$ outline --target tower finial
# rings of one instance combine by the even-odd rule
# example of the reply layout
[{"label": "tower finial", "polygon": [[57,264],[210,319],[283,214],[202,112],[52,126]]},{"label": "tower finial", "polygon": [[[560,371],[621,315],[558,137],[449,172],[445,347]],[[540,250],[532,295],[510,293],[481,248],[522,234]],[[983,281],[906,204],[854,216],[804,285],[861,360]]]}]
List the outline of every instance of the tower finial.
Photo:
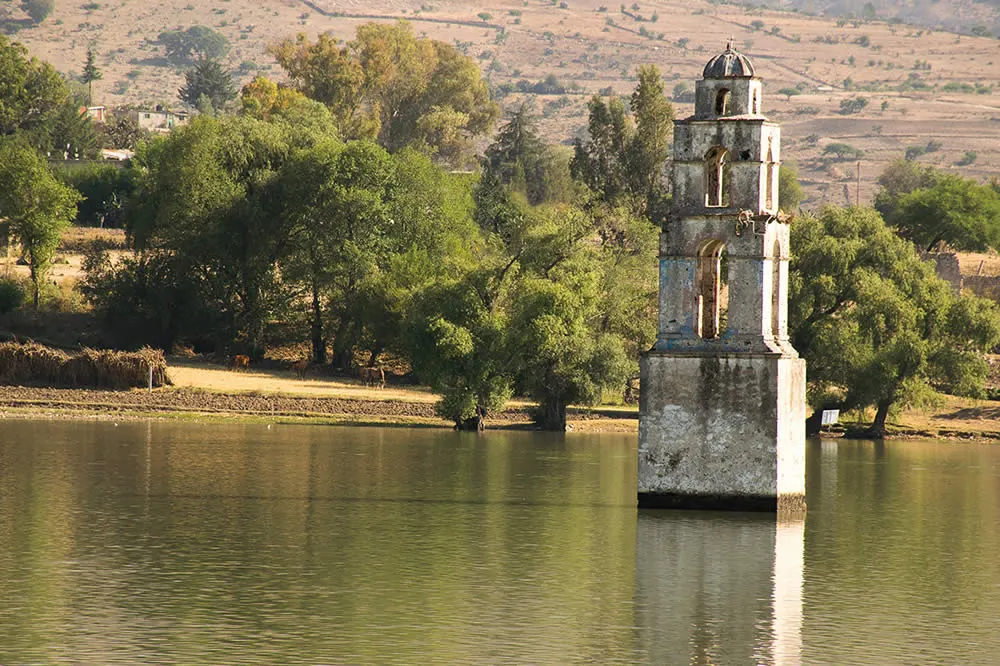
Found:
[{"label": "tower finial", "polygon": [[734,36],[730,36],[727,42],[726,50],[729,51],[733,51]]}]

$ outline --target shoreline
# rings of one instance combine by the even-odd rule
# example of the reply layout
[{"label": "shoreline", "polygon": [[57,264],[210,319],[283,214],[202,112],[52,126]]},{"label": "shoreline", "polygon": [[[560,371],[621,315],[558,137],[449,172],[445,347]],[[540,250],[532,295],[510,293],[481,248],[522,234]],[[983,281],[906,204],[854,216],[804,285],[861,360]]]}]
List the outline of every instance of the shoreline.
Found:
[{"label": "shoreline", "polygon": [[[150,392],[140,389],[121,391],[112,390],[9,386],[0,386],[0,418],[22,418],[114,420],[174,419],[213,422],[274,423],[383,427],[412,427],[453,429],[453,424],[435,415],[434,403],[389,399],[369,399],[317,396],[300,396],[268,392],[222,392],[188,388],[158,388]],[[568,421],[569,431],[598,433],[617,432],[637,432],[638,417],[611,416],[588,410],[572,410]],[[486,430],[536,430],[525,407],[512,407],[487,419]]]},{"label": "shoreline", "polygon": [[[236,423],[269,423],[372,427],[402,427],[454,429],[453,423],[436,415],[433,402],[423,399],[360,397],[354,396],[297,394],[284,391],[228,391],[191,386],[156,388],[151,393],[144,389],[119,390],[9,386],[0,385],[0,418],[48,419],[124,420],[129,421],[149,419]],[[927,439],[1000,443],[1000,406],[996,403],[957,404],[953,399],[942,412],[935,414],[917,410],[907,410],[888,426],[887,440]],[[568,432],[597,433],[634,433],[638,431],[638,415],[636,411],[613,407],[592,409],[571,407],[568,411]],[[529,407],[522,404],[513,405],[486,420],[486,430],[538,430],[530,419]],[[822,432],[818,437],[863,440],[850,434],[864,427],[863,422],[845,421],[835,430]]]}]

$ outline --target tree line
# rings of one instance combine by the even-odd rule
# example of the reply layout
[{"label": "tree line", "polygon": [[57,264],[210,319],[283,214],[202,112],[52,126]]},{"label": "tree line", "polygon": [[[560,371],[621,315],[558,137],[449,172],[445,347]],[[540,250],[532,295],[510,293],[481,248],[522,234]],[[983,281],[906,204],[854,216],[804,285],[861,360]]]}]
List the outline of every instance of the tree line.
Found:
[{"label": "tree line", "polygon": [[[38,152],[59,100],[40,114],[4,114],[17,100],[0,105],[0,213],[24,251],[37,285],[53,255],[59,229],[83,209],[124,226],[134,253],[116,260],[100,252],[89,255],[81,291],[121,346],[190,344],[202,350],[263,356],[271,345],[308,341],[311,361],[346,371],[390,353],[405,360],[417,378],[441,394],[440,413],[461,427],[478,428],[514,394],[537,400],[540,427],[564,429],[567,404],[593,404],[623,389],[656,335],[658,233],[667,222],[673,113],[656,67],[642,66],[631,97],[591,98],[585,135],[569,149],[542,140],[529,105],[512,110],[478,158],[473,145],[491,132],[500,114],[475,63],[446,44],[418,38],[406,24],[361,26],[353,42],[297,37],[271,47],[290,80],[286,85],[259,77],[241,89],[232,113],[206,113],[166,137],[138,141],[135,159],[100,186],[117,197],[114,207],[82,199],[70,178],[56,178]],[[1000,244],[996,188],[901,161],[885,172],[874,208],[830,208],[795,219],[789,316],[792,341],[809,363],[809,398],[814,407],[877,408],[872,434],[883,432],[889,408],[925,399],[935,389],[982,396],[985,367],[982,352],[1000,341],[995,305],[971,296],[955,296],[915,251],[946,243],[958,249],[980,249]],[[4,41],[0,77],[22,75],[43,88],[53,71]],[[792,169],[782,168],[779,197],[785,210],[795,209],[802,194]],[[31,207],[42,196],[49,208]]]}]

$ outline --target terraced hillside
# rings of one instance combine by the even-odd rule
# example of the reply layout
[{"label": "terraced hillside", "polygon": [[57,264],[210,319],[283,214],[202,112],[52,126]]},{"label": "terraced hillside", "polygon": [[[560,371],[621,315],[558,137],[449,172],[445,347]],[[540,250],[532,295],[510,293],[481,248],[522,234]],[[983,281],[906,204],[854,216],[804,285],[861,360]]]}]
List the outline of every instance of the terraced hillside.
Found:
[{"label": "terraced hillside", "polygon": [[[88,45],[93,43],[105,78],[95,84],[95,102],[113,106],[125,103],[176,104],[183,71],[168,64],[156,37],[163,31],[204,24],[226,36],[232,45],[226,61],[242,82],[259,73],[281,79],[281,71],[265,51],[268,44],[301,31],[311,36],[328,31],[347,40],[362,21],[407,19],[425,36],[452,42],[479,60],[505,105],[515,105],[531,97],[547,138],[567,142],[585,129],[587,97],[595,93],[629,94],[636,68],[645,62],[658,65],[680,98],[706,62],[732,36],[737,48],[751,55],[766,83],[765,112],[784,124],[785,158],[798,163],[812,204],[854,202],[860,150],[861,200],[869,199],[882,166],[908,149],[930,151],[917,159],[981,178],[994,174],[1000,166],[1000,88],[994,88],[1000,73],[1000,41],[901,24],[808,16],[798,12],[767,10],[689,0],[649,0],[626,6],[601,5],[601,0],[485,0],[475,3],[452,0],[166,0],[118,0],[80,4],[57,0],[55,11],[38,26],[30,27],[13,12],[8,26],[21,27],[14,38],[65,73],[80,73]],[[969,12],[968,21],[993,21],[992,6],[943,0],[935,11]],[[679,101],[678,115],[689,114],[692,105]]]}]

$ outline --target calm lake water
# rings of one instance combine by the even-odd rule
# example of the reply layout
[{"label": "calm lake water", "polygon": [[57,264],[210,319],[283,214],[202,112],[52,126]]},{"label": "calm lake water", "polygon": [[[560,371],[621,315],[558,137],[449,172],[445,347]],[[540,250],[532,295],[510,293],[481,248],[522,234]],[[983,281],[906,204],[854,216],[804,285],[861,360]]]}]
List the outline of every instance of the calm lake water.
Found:
[{"label": "calm lake water", "polygon": [[636,511],[635,436],[627,435],[462,434],[433,430],[227,425],[161,422],[128,424],[2,420],[0,424],[0,664],[1000,664],[1000,446],[930,442],[814,442],[808,449],[808,515],[804,522],[777,523],[771,515]]}]

